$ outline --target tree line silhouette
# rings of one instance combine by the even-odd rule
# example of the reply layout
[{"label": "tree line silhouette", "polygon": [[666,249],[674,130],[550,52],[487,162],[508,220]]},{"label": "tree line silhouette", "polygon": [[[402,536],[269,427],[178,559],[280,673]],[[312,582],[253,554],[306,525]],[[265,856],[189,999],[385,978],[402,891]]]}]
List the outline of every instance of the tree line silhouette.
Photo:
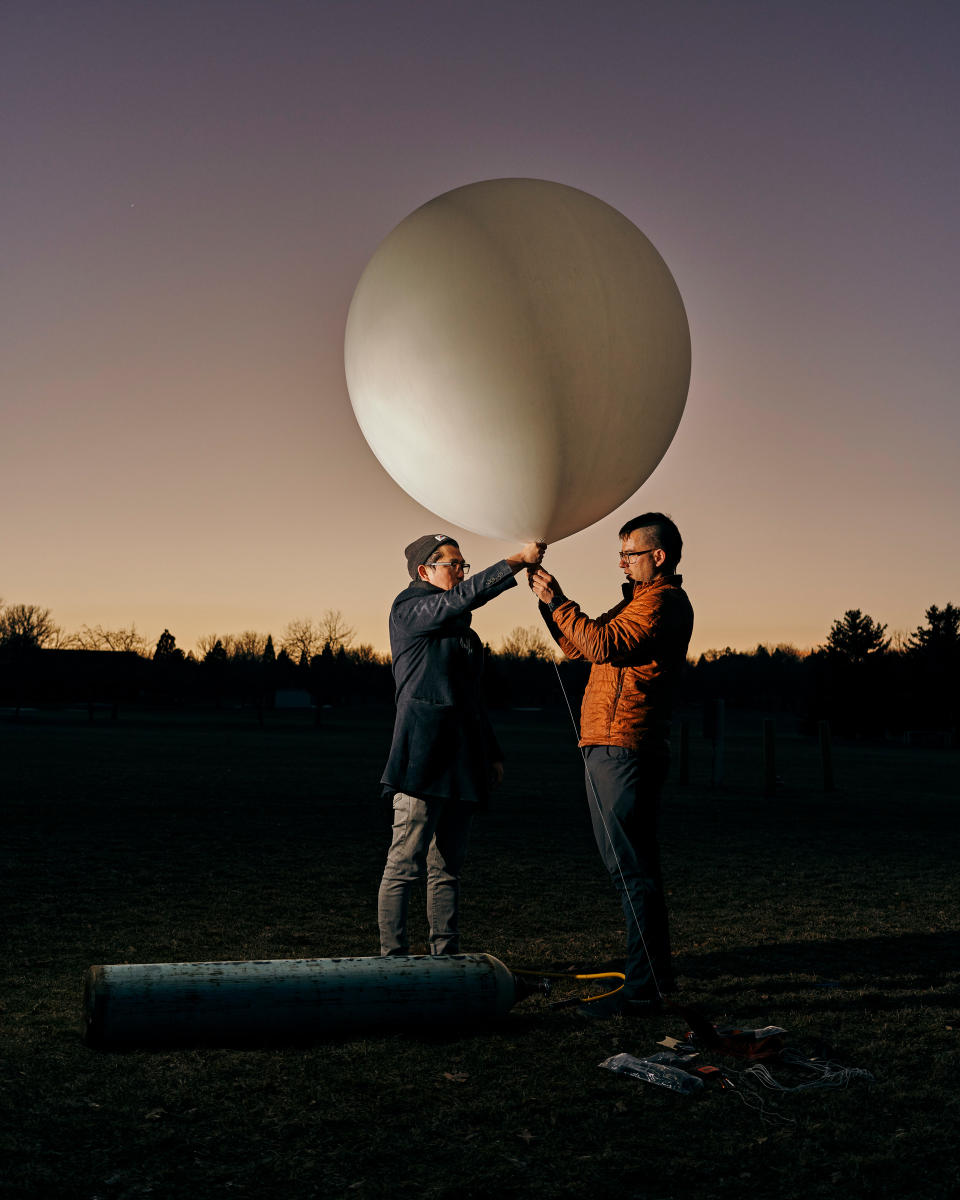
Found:
[{"label": "tree line silhouette", "polygon": [[[393,687],[389,656],[356,641],[356,633],[339,610],[326,610],[319,619],[303,618],[289,622],[276,644],[270,633],[211,634],[199,639],[195,650],[184,651],[166,628],[153,646],[136,628],[109,630],[99,626],[68,635],[56,624],[48,610],[35,605],[0,605],[0,703],[19,711],[24,705],[86,703],[92,716],[99,706],[116,716],[122,705],[144,704],[246,708],[256,713],[261,723],[272,708],[310,707],[319,715],[325,707],[392,703]],[[923,731],[953,736],[958,726],[960,667],[960,607],[927,607],[923,623],[908,635],[887,636],[887,627],[855,608],[833,622],[822,645],[809,652],[784,644],[747,651],[711,650],[686,663],[679,700],[684,705],[703,705],[706,734],[718,699],[730,707],[793,715],[800,729],[812,733],[822,719],[840,736],[873,737]],[[515,628],[496,649],[486,646],[485,690],[492,708],[551,708],[570,703],[576,714],[586,677],[584,664],[558,662],[553,643],[537,626]]]},{"label": "tree line silhouette", "polygon": [[707,652],[687,668],[684,691],[686,700],[703,702],[706,713],[719,698],[730,706],[796,715],[800,730],[813,734],[819,721],[827,720],[835,734],[851,737],[875,737],[927,731],[955,737],[960,713],[960,609],[949,603],[942,608],[932,604],[925,612],[925,622],[908,635],[887,636],[886,627],[858,609],[847,610],[831,627],[823,645],[805,654],[786,644],[771,648],[759,645],[749,654],[728,649]]}]

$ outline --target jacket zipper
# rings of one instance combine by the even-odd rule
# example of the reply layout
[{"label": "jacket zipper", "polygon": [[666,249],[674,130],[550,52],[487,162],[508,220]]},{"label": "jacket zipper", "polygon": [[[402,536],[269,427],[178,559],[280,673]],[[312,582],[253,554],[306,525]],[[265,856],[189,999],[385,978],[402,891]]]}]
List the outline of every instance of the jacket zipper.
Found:
[{"label": "jacket zipper", "polygon": [[612,736],[613,726],[620,697],[622,690],[625,668],[618,668],[618,681],[616,691],[614,696],[608,732],[608,736]]}]

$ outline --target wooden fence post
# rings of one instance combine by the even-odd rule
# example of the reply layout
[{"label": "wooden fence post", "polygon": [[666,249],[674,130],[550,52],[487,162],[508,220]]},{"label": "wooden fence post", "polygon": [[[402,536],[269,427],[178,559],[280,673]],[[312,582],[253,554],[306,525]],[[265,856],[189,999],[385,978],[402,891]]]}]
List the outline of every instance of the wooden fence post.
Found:
[{"label": "wooden fence post", "polygon": [[723,774],[723,761],[725,714],[725,701],[719,698],[716,702],[716,724],[713,748],[712,786],[718,787],[722,784]]},{"label": "wooden fence post", "polygon": [[684,720],[680,722],[679,735],[679,760],[678,783],[683,784],[689,783],[689,722]]},{"label": "wooden fence post", "polygon": [[772,797],[776,791],[775,736],[775,724],[773,719],[767,718],[763,720],[763,796]]},{"label": "wooden fence post", "polygon": [[821,719],[818,723],[818,728],[823,777],[823,790],[828,793],[834,791],[834,784],[831,737],[829,722]]}]

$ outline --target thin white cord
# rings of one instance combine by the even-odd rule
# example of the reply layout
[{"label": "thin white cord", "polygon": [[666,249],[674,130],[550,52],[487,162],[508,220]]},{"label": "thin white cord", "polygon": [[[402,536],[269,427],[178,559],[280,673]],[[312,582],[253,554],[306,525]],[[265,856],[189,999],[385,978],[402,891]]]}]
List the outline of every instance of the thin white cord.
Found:
[{"label": "thin white cord", "polygon": [[[586,776],[589,782],[595,805],[616,863],[625,895],[648,962],[651,976],[658,996],[662,1000],[664,996],[658,981],[640,923],[635,910],[617,852],[600,804],[599,798],[589,768],[584,750],[580,748]],[[559,671],[559,664],[554,659],[554,664],[561,692],[564,698],[577,740],[579,744],[579,729]]]},{"label": "thin white cord", "polygon": [[780,1113],[758,1092],[747,1091],[743,1090],[742,1079],[740,1086],[732,1086],[732,1081],[728,1080],[728,1089],[743,1102],[746,1107],[755,1111],[763,1123],[775,1127],[795,1127],[797,1123],[795,1119]]},{"label": "thin white cord", "polygon": [[875,1077],[869,1072],[860,1068],[848,1068],[832,1061],[820,1060],[810,1060],[788,1049],[781,1052],[780,1061],[812,1072],[817,1077],[791,1085],[781,1084],[764,1065],[757,1063],[747,1067],[742,1074],[749,1074],[765,1087],[772,1090],[786,1092],[817,1088],[838,1088],[847,1087],[853,1080],[861,1080],[868,1083],[875,1083]]}]

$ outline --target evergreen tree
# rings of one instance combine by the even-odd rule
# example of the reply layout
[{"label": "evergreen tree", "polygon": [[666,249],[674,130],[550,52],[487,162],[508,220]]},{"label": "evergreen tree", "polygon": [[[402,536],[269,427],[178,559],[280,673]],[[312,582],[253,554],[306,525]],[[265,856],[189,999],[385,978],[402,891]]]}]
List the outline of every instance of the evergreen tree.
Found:
[{"label": "evergreen tree", "polygon": [[161,661],[179,657],[182,657],[182,652],[177,648],[175,638],[166,627],[159,638],[153,656],[155,661]]},{"label": "evergreen tree", "polygon": [[907,641],[907,658],[912,667],[913,711],[916,721],[929,728],[956,729],[960,724],[960,609],[949,603],[943,608],[934,605],[925,610],[926,625],[918,627]]},{"label": "evergreen tree", "polygon": [[925,612],[926,626],[919,626],[907,641],[908,650],[927,656],[945,657],[949,659],[957,657],[960,652],[960,608],[948,603],[942,610],[935,605],[930,606]]},{"label": "evergreen tree", "polygon": [[218,637],[213,646],[205,654],[202,661],[213,666],[226,664],[228,657],[227,652],[221,640]]},{"label": "evergreen tree", "polygon": [[829,653],[842,659],[851,664],[862,664],[872,657],[883,654],[889,649],[890,639],[884,637],[887,625],[878,623],[858,609],[846,611],[842,618],[833,622],[825,647]]}]

